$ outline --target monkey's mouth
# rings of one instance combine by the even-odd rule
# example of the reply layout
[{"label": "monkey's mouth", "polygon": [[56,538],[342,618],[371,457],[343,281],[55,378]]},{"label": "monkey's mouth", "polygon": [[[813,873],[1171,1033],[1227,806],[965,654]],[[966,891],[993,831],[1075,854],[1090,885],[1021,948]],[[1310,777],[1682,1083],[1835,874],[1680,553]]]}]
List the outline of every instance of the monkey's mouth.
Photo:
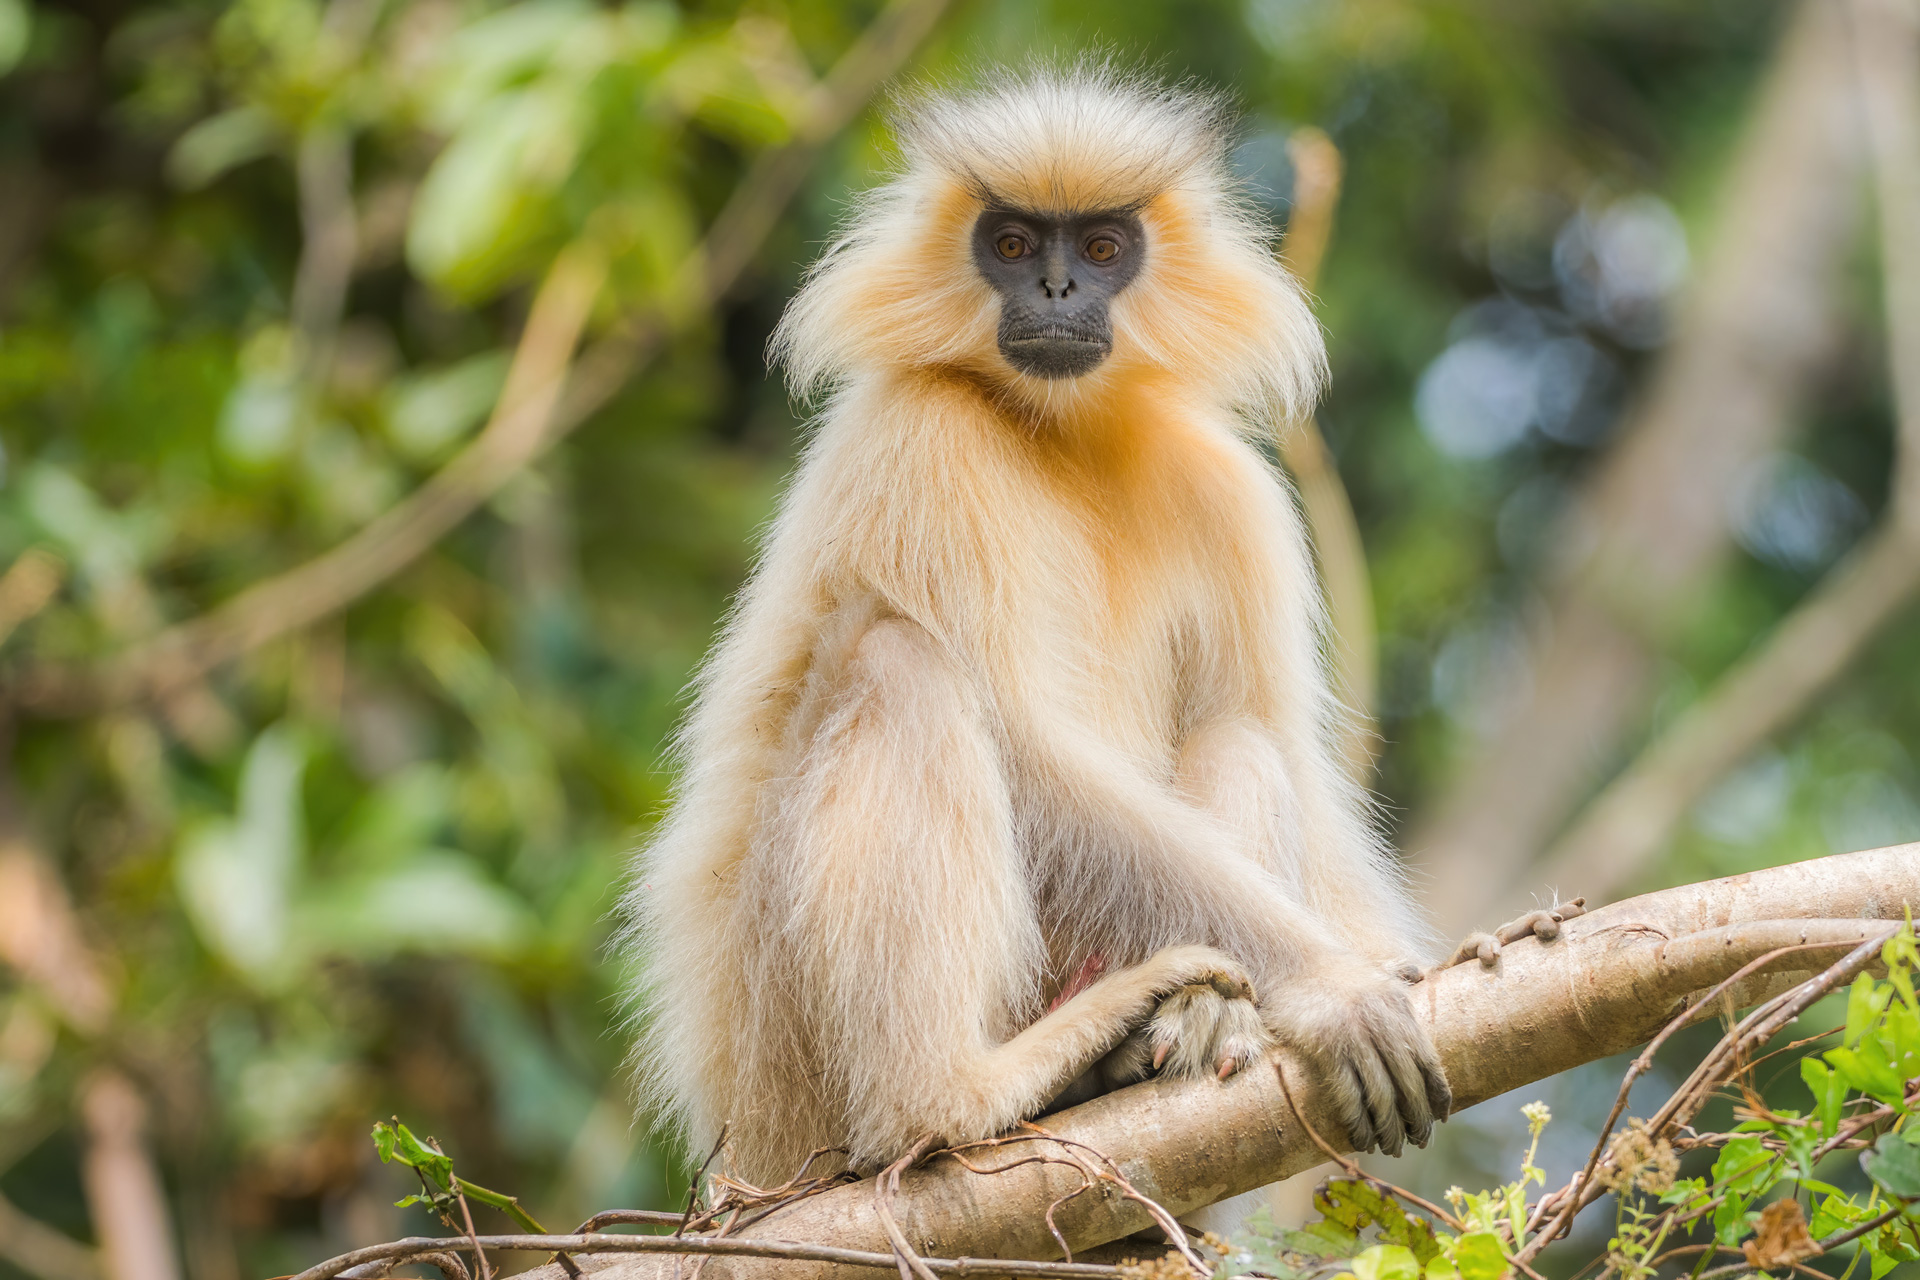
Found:
[{"label": "monkey's mouth", "polygon": [[1081,376],[1094,370],[1111,353],[1112,341],[1107,333],[1054,325],[1003,329],[999,337],[999,348],[1005,358],[1022,373],[1043,378],[1058,379]]}]

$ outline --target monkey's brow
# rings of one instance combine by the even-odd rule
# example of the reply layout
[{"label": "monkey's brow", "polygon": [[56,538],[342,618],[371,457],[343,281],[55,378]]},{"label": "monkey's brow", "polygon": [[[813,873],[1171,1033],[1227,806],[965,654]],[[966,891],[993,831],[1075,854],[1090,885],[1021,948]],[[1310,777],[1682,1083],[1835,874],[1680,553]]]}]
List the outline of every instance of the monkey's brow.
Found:
[{"label": "monkey's brow", "polygon": [[976,181],[974,193],[988,211],[1002,213],[1038,222],[1050,222],[1067,220],[1094,221],[1136,215],[1151,201],[1151,197],[1143,197],[1128,203],[1096,209],[1083,209],[1068,207],[1047,209],[1024,206],[1013,200],[1002,196],[986,185]]}]

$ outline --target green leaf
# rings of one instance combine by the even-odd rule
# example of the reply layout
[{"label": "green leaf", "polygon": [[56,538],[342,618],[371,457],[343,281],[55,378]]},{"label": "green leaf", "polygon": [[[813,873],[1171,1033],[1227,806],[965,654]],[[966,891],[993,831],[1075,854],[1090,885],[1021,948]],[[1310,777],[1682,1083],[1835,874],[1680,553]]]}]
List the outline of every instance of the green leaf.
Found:
[{"label": "green leaf", "polygon": [[1379,1244],[1366,1249],[1352,1259],[1350,1269],[1358,1280],[1422,1280],[1422,1269],[1410,1250],[1402,1246],[1391,1244]]},{"label": "green leaf", "polygon": [[1812,1178],[1813,1153],[1821,1138],[1821,1130],[1811,1125],[1798,1125],[1782,1124],[1775,1131],[1784,1144],[1797,1172],[1797,1178],[1804,1181]]},{"label": "green leaf", "polygon": [[1881,1136],[1872,1149],[1861,1155],[1862,1167],[1875,1184],[1890,1195],[1903,1200],[1920,1198],[1920,1149],[1899,1134],[1889,1133]]},{"label": "green leaf", "polygon": [[1382,1241],[1408,1248],[1419,1263],[1424,1264],[1439,1253],[1439,1246],[1430,1223],[1424,1219],[1410,1215],[1389,1195],[1372,1184],[1349,1178],[1334,1178],[1315,1193],[1314,1203],[1326,1220],[1339,1224],[1356,1235],[1370,1225],[1377,1225]]},{"label": "green leaf", "polygon": [[1753,1198],[1748,1194],[1729,1190],[1724,1193],[1724,1198],[1713,1214],[1713,1223],[1716,1243],[1729,1246],[1734,1245],[1751,1230],[1751,1223],[1747,1208]]},{"label": "green leaf", "polygon": [[1880,1035],[1868,1034],[1858,1041],[1854,1048],[1840,1048],[1828,1051],[1824,1057],[1839,1072],[1848,1088],[1861,1092],[1890,1105],[1899,1105],[1903,1099],[1903,1081],[1894,1068],[1893,1058]]},{"label": "green leaf", "polygon": [[1288,1250],[1321,1258],[1348,1257],[1354,1253],[1359,1244],[1357,1234],[1334,1222],[1318,1221],[1298,1230],[1286,1230],[1281,1233],[1281,1239]]},{"label": "green leaf", "polygon": [[271,114],[256,105],[244,105],[219,113],[197,123],[181,136],[168,154],[166,165],[169,180],[184,190],[199,190],[238,165],[271,154],[281,134]]},{"label": "green leaf", "polygon": [[1490,1232],[1472,1232],[1462,1236],[1456,1246],[1454,1259],[1460,1280],[1498,1280],[1507,1273],[1509,1266],[1498,1236]]},{"label": "green leaf", "polygon": [[1825,1195],[1816,1206],[1809,1225],[1809,1232],[1814,1238],[1819,1239],[1856,1224],[1870,1216],[1870,1211],[1858,1203],[1849,1195],[1839,1193]]},{"label": "green leaf", "polygon": [[1856,978],[1849,990],[1843,1044],[1850,1047],[1859,1040],[1886,1006],[1891,994],[1890,989],[1879,985],[1870,975],[1863,973]]},{"label": "green leaf", "polygon": [[279,725],[260,734],[245,759],[234,818],[207,822],[184,839],[173,866],[177,890],[202,941],[257,987],[276,991],[294,980],[301,960],[288,922],[305,852],[305,827],[301,792],[308,751],[299,733]]},{"label": "green leaf", "polygon": [[1761,1136],[1754,1135],[1732,1139],[1722,1149],[1712,1168],[1710,1182],[1723,1191],[1736,1192],[1750,1196],[1769,1186],[1775,1177],[1776,1157],[1765,1149]]},{"label": "green leaf", "polygon": [[1819,1119],[1823,1136],[1830,1137],[1838,1131],[1847,1090],[1845,1083],[1826,1063],[1817,1058],[1809,1056],[1801,1061],[1801,1074],[1814,1099],[1815,1105],[1814,1113]]}]

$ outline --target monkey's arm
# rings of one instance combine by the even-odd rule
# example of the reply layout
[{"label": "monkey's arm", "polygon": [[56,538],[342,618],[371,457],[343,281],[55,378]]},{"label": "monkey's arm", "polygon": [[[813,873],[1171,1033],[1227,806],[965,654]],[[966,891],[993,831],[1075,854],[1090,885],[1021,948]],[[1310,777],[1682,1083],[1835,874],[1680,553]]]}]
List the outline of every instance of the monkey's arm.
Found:
[{"label": "monkey's arm", "polygon": [[844,1105],[853,1162],[865,1166],[889,1161],[927,1131],[955,1141],[989,1136],[1033,1114],[1149,1017],[1162,999],[1191,984],[1206,984],[1223,995],[1250,995],[1245,969],[1217,951],[1201,946],[1168,947],[1140,965],[1105,976],[1016,1035],[1018,1021],[1033,1005],[1044,950],[1015,830],[1001,754],[976,696],[951,659],[922,627],[894,617],[872,623],[853,644],[777,819],[784,896],[793,904],[783,943],[793,957],[793,981],[829,1091]]},{"label": "monkey's arm", "polygon": [[[1296,853],[1317,833],[1299,828],[1299,804],[1291,797],[1261,792],[1258,780],[1222,771],[1219,795],[1183,787],[1192,803],[1128,770],[1124,761],[1099,756],[1063,734],[1051,743],[1052,793],[1071,802],[1062,838],[1071,847],[1098,852],[1099,873],[1082,877],[1071,890],[1081,914],[1120,938],[1204,941],[1248,965],[1261,998],[1260,1013],[1270,1031],[1318,1061],[1357,1148],[1398,1153],[1406,1140],[1425,1143],[1435,1117],[1445,1117],[1452,1099],[1438,1057],[1413,1014],[1404,982],[1350,940],[1368,921],[1336,921],[1314,897],[1305,865],[1264,863],[1233,816],[1235,811],[1276,815]],[[1377,906],[1389,921],[1406,912],[1396,897],[1384,893]],[[1235,796],[1235,804],[1209,802]]]}]

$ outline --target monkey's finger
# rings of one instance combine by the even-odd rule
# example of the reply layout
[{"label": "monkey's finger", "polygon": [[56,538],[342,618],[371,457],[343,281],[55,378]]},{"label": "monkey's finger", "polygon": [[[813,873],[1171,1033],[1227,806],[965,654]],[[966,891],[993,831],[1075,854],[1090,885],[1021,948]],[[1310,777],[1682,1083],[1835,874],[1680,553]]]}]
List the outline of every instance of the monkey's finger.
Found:
[{"label": "monkey's finger", "polygon": [[1345,1125],[1352,1148],[1356,1152],[1366,1152],[1375,1144],[1375,1136],[1365,1099],[1365,1087],[1356,1068],[1349,1062],[1343,1060],[1338,1063],[1335,1073],[1337,1077],[1343,1077],[1344,1088],[1339,1080],[1332,1091],[1335,1108]]},{"label": "monkey's finger", "polygon": [[1405,1131],[1398,1110],[1397,1100],[1390,1075],[1371,1043],[1363,1043],[1353,1055],[1354,1064],[1365,1087],[1365,1098],[1370,1116],[1382,1153],[1397,1157],[1404,1149]]},{"label": "monkey's finger", "polygon": [[1376,1037],[1376,1045],[1392,1079],[1396,1095],[1397,1110],[1409,1139],[1415,1146],[1425,1148],[1430,1137],[1434,1118],[1427,1095],[1426,1083],[1415,1055],[1404,1042]]},{"label": "monkey's finger", "polygon": [[1436,1055],[1424,1052],[1420,1057],[1420,1066],[1424,1078],[1429,1105],[1437,1119],[1444,1120],[1450,1116],[1453,1103],[1453,1096],[1443,1068]]},{"label": "monkey's finger", "polygon": [[1558,936],[1560,921],[1565,917],[1553,910],[1540,909],[1529,913],[1503,926],[1496,935],[1503,944],[1519,940],[1531,934],[1544,940],[1551,940]]}]

